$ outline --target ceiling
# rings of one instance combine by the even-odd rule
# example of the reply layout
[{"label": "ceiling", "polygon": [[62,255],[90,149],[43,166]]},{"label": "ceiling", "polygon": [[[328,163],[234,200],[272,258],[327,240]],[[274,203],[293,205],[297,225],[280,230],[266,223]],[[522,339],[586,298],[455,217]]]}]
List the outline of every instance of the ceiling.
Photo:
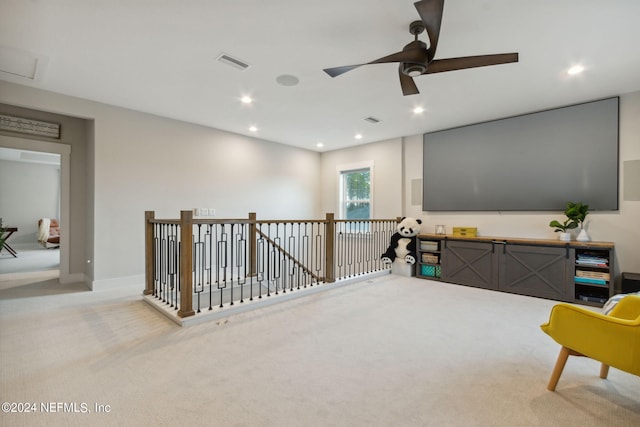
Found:
[{"label": "ceiling", "polygon": [[[635,45],[640,38],[640,1],[630,0],[519,0],[446,0],[436,59],[518,51],[520,62],[516,63],[420,76],[415,79],[421,94],[402,97],[396,64],[378,64],[359,68],[333,79],[321,69],[367,62],[398,51],[413,39],[408,29],[410,22],[419,19],[412,0],[333,0],[313,1],[287,0],[127,0],[0,0],[0,79],[56,92],[318,151],[323,151],[432,131],[627,93],[640,90],[640,56]],[[250,64],[243,72],[216,60],[223,53]],[[281,75],[294,75],[300,82],[294,86],[281,85],[275,80]],[[586,69],[581,75],[569,77],[565,70],[579,62]],[[254,98],[250,105],[239,101],[245,94]],[[411,112],[416,105],[426,109],[421,115]],[[376,125],[363,120],[369,116],[381,120]],[[425,32],[419,38],[428,43]]]}]

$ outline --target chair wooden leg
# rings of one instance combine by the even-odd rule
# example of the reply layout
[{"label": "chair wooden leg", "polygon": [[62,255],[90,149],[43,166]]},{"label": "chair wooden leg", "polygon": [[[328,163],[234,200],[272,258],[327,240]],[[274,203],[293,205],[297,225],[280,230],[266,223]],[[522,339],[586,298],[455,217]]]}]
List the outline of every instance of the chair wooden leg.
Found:
[{"label": "chair wooden leg", "polygon": [[556,386],[562,373],[567,360],[569,356],[573,351],[568,348],[563,346],[560,351],[553,371],[548,384],[547,389],[550,391],[555,391]]},{"label": "chair wooden leg", "polygon": [[603,363],[601,365],[600,374],[600,378],[602,379],[606,379],[608,375],[609,370],[609,366]]}]

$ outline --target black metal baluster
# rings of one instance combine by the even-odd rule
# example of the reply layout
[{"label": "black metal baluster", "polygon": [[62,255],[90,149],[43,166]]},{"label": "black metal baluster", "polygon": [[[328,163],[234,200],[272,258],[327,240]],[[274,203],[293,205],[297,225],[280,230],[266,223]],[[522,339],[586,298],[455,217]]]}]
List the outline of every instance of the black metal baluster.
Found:
[{"label": "black metal baluster", "polygon": [[240,287],[240,302],[243,303],[244,301],[244,288],[246,284],[247,271],[246,270],[246,254],[247,248],[245,234],[246,236],[246,224],[238,224],[239,231],[237,232],[236,257],[237,277],[237,281]]},{"label": "black metal baluster", "polygon": [[[297,255],[297,259],[302,263],[303,259],[301,255],[302,254],[301,231],[301,224],[297,222],[296,226],[297,234],[297,246],[296,251]],[[304,272],[299,269],[298,268],[296,278],[297,284],[297,288],[299,291],[303,278],[302,274],[303,276]]]},{"label": "black metal baluster", "polygon": [[[167,290],[169,297],[167,302],[177,310],[179,307],[178,296],[177,292],[178,288],[176,281],[176,274],[177,270],[176,267],[178,263],[179,255],[179,247],[177,246],[178,242],[176,240],[177,226],[172,223],[169,227],[167,239],[168,245],[167,251],[168,259],[168,267],[167,271],[169,280],[169,287]],[[175,226],[176,230],[173,230]]]},{"label": "black metal baluster", "polygon": [[228,242],[230,246],[229,250],[227,254],[228,259],[227,260],[227,268],[230,268],[230,306],[234,306],[234,287],[233,272],[235,248],[234,243],[234,228],[235,224],[230,224],[230,238]]},{"label": "black metal baluster", "polygon": [[221,228],[220,239],[217,246],[217,256],[218,270],[220,274],[220,279],[218,283],[218,288],[220,296],[220,303],[219,307],[223,307],[223,300],[224,290],[227,286],[227,235],[225,225],[227,224],[222,224]]},{"label": "black metal baluster", "polygon": [[[290,287],[290,291],[294,291],[296,272],[298,269],[296,263],[291,260],[288,265],[289,277]],[[290,232],[287,239],[288,241],[288,253],[292,255],[296,253],[295,249],[296,243],[294,233],[294,225],[293,221],[290,225]]]},{"label": "black metal baluster", "polygon": [[153,227],[154,237],[154,288],[153,295],[158,299],[160,292],[159,290],[161,281],[161,271],[162,261],[161,254],[160,225],[156,223]]},{"label": "black metal baluster", "polygon": [[214,224],[207,224],[207,233],[205,241],[205,246],[206,250],[208,263],[207,268],[207,285],[209,297],[209,305],[208,309],[209,311],[213,309],[212,306],[213,292],[212,288],[213,280],[213,254],[214,228]]},{"label": "black metal baluster", "polygon": [[258,290],[259,294],[258,298],[262,299],[263,283],[265,276],[265,251],[267,250],[265,247],[265,240],[262,233],[262,224],[259,225],[260,236],[257,242],[257,257],[256,261],[257,265],[257,272]]},{"label": "black metal baluster", "polygon": [[[325,234],[320,232],[320,224],[312,224],[312,228],[316,230],[314,233],[316,242],[315,267],[315,274],[317,278],[319,278],[322,274],[322,270],[323,264],[322,260],[324,256],[324,240],[322,234]],[[320,279],[316,279],[316,283],[319,284],[319,280]]]}]

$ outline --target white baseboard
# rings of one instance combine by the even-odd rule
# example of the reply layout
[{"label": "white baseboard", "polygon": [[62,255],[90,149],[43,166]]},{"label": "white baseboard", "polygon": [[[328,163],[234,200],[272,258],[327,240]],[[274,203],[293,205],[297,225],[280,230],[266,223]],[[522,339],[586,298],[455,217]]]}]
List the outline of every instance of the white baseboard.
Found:
[{"label": "white baseboard", "polygon": [[61,284],[80,283],[88,283],[88,279],[86,275],[83,273],[74,273],[72,274],[65,274],[67,275],[60,274],[59,280]]},{"label": "white baseboard", "polygon": [[90,283],[90,289],[94,291],[100,291],[125,288],[138,289],[142,293],[145,288],[145,278],[144,273],[140,275],[129,276],[107,279],[95,280]]}]

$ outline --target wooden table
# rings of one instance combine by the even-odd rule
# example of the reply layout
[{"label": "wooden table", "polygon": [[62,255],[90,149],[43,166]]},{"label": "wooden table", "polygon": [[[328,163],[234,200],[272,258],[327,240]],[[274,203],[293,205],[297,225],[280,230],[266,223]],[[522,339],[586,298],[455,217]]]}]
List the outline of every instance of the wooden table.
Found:
[{"label": "wooden table", "polygon": [[7,227],[3,232],[4,243],[0,250],[5,249],[14,257],[17,257],[17,252],[9,245],[8,245],[7,241],[13,233],[17,232],[19,228],[15,227]]}]

